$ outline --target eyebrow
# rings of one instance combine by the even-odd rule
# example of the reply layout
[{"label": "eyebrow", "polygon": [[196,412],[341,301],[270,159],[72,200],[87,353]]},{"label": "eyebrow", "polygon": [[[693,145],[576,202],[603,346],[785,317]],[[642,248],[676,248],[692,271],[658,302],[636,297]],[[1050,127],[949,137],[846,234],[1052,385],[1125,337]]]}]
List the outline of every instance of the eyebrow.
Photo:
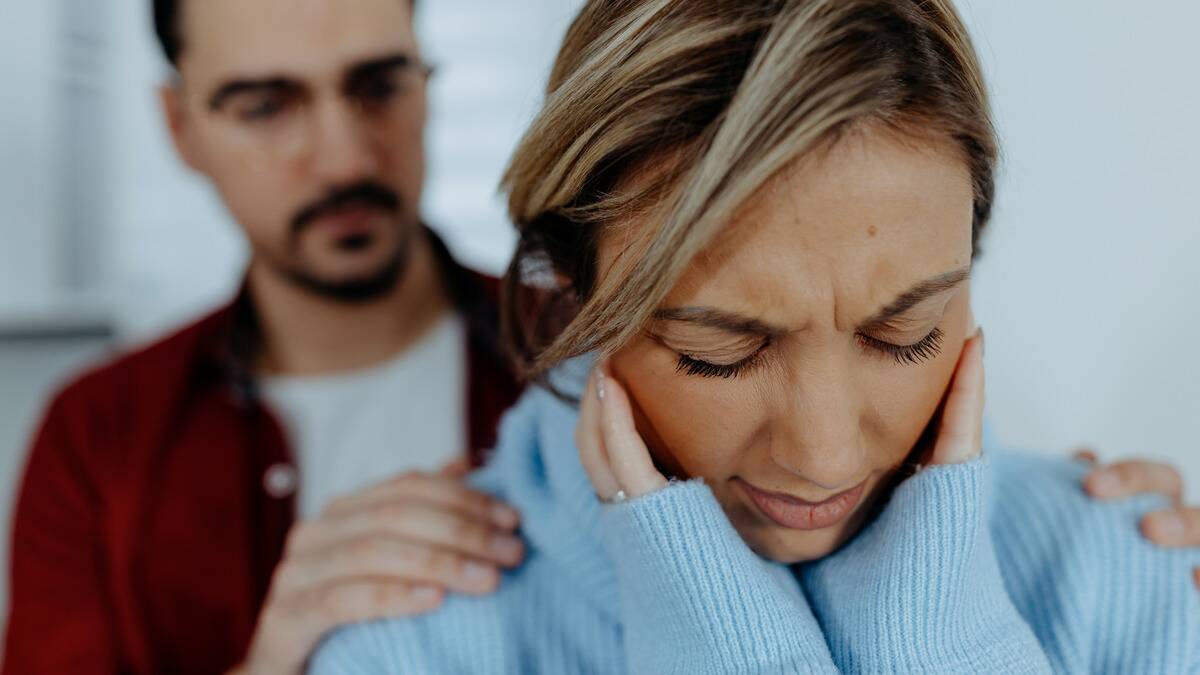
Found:
[{"label": "eyebrow", "polygon": [[359,63],[349,69],[344,79],[347,85],[361,79],[386,71],[419,65],[418,60],[410,54],[401,52]]},{"label": "eyebrow", "polygon": [[[228,81],[218,88],[208,101],[209,109],[214,111],[220,109],[230,97],[243,93],[278,91],[297,91],[304,85],[298,80],[284,75],[272,75],[259,78],[241,78]],[[401,52],[373,59],[353,65],[348,70],[344,78],[345,86],[384,71],[412,66],[418,63],[413,55]]]},{"label": "eyebrow", "polygon": [[[659,320],[688,322],[733,333],[752,334],[775,337],[787,334],[788,330],[731,312],[705,307],[662,308],[654,312],[653,318]],[[877,326],[907,311],[927,299],[952,289],[970,277],[971,268],[967,267],[939,275],[918,283],[903,293],[866,321],[861,328]]]}]

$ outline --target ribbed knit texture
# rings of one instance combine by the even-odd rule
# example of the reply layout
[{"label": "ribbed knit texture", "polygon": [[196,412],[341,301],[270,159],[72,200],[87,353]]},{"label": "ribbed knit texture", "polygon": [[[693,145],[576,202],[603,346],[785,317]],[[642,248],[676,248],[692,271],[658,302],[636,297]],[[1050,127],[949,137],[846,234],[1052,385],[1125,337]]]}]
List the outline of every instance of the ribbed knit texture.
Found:
[{"label": "ribbed knit texture", "polygon": [[982,461],[924,470],[898,487],[881,515],[839,553],[794,570],[759,558],[741,541],[708,488],[698,481],[673,484],[656,493],[615,507],[598,504],[573,444],[576,411],[544,391],[534,389],[505,418],[496,456],[474,482],[520,508],[529,552],[523,567],[506,575],[497,594],[484,597],[453,596],[432,615],[349,626],[330,636],[315,655],[309,672],[321,675],[376,673],[523,674],[926,673],[1127,673],[1200,674],[1200,593],[1192,586],[1190,571],[1200,554],[1156,549],[1140,539],[1136,516],[1155,504],[1145,500],[1106,505],[1089,501],[1079,488],[1082,466],[990,450]]}]

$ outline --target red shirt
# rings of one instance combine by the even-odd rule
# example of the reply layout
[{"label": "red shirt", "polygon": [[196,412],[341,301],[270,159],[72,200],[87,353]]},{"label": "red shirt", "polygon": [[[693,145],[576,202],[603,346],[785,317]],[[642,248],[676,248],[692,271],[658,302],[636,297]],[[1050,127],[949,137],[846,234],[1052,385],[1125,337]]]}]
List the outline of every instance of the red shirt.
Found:
[{"label": "red shirt", "polygon": [[[272,414],[259,403],[244,363],[254,335],[253,311],[244,292],[234,304],[156,343],[82,377],[53,400],[35,439],[16,510],[11,571],[11,609],[4,668],[5,675],[145,673],[216,674],[235,666],[244,656],[295,511],[293,495],[264,479],[274,466],[275,477],[293,461],[284,434]],[[468,435],[473,461],[493,445],[499,417],[520,392],[496,346],[496,282],[463,270],[438,246],[449,288],[468,324]]]}]

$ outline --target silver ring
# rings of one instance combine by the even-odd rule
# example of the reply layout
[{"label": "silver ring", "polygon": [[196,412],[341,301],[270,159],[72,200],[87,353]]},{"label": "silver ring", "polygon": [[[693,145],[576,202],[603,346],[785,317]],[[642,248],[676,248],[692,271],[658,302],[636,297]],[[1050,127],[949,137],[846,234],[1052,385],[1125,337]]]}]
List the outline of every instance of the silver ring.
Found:
[{"label": "silver ring", "polygon": [[611,497],[607,500],[609,504],[621,504],[627,500],[627,496],[624,490],[618,490],[617,492],[610,496]]}]

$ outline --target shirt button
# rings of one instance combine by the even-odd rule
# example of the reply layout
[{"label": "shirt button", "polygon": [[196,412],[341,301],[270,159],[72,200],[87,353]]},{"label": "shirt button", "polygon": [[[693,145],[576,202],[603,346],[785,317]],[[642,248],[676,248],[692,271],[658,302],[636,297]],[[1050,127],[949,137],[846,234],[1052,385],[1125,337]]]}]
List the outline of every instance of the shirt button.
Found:
[{"label": "shirt button", "polygon": [[269,496],[279,499],[290,497],[296,492],[298,485],[298,474],[294,466],[284,463],[278,463],[269,467],[263,476],[263,486]]}]

